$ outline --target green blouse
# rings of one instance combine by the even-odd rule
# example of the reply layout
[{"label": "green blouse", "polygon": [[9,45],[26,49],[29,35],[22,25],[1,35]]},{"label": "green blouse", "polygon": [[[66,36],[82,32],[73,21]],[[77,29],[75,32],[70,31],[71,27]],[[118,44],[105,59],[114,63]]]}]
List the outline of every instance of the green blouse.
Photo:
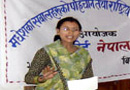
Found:
[{"label": "green blouse", "polygon": [[[25,77],[25,82],[29,84],[33,84],[31,83],[37,84],[36,90],[64,90],[65,88],[66,87],[67,89],[67,86],[64,85],[68,83],[66,82],[69,80],[75,80],[79,79],[92,77],[93,75],[92,67],[91,62],[91,58],[88,52],[88,51],[81,47],[77,46],[79,49],[73,53],[69,53],[66,48],[65,48],[61,45],[59,40],[55,42],[49,45],[48,45],[41,49],[37,51],[37,52],[31,64],[31,66],[28,72]],[[43,83],[39,83],[37,80],[38,76],[41,75],[41,71],[48,65],[52,67],[56,67],[54,68],[57,69],[57,65],[59,66],[60,70],[61,73],[59,73],[53,77],[54,78],[48,80]],[[61,77],[62,76],[64,77]]]}]

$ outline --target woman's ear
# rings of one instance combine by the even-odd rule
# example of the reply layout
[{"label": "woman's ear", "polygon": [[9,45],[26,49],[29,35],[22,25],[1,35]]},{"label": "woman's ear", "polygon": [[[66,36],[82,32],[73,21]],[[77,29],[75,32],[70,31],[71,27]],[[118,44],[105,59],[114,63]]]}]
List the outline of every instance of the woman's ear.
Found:
[{"label": "woman's ear", "polygon": [[59,35],[60,30],[58,29],[56,29],[57,35]]}]

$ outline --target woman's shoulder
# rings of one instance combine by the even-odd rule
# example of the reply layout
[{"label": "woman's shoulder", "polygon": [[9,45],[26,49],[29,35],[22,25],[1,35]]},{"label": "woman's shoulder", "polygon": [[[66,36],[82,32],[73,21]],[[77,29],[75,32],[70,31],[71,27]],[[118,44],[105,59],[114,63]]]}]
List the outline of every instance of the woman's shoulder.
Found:
[{"label": "woman's shoulder", "polygon": [[44,48],[46,47],[41,47],[43,48],[38,49],[36,53],[36,55],[41,55],[39,56],[43,55],[46,55],[47,53],[46,49]]},{"label": "woman's shoulder", "polygon": [[41,49],[40,47],[37,51],[38,53],[42,53],[45,52],[45,48],[43,46]]},{"label": "woman's shoulder", "polygon": [[86,49],[80,46],[76,46],[80,49],[80,52],[86,53],[84,52],[88,53],[90,52]]},{"label": "woman's shoulder", "polygon": [[60,45],[60,41],[58,40],[45,46],[44,48],[48,47],[49,48],[54,48]]}]

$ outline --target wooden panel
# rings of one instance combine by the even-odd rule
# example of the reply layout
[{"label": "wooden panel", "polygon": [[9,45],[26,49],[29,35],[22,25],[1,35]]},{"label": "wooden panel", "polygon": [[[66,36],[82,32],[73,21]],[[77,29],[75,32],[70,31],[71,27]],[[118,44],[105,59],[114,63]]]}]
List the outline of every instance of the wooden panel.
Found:
[{"label": "wooden panel", "polygon": [[100,83],[98,85],[98,90],[130,90],[130,79],[126,80],[123,80],[110,82]]},{"label": "wooden panel", "polygon": [[122,90],[130,90],[130,79],[128,80],[122,80],[120,81],[120,85]]},{"label": "wooden panel", "polygon": [[106,82],[104,83],[99,83],[98,90],[117,90],[117,85],[116,87],[117,82]]}]

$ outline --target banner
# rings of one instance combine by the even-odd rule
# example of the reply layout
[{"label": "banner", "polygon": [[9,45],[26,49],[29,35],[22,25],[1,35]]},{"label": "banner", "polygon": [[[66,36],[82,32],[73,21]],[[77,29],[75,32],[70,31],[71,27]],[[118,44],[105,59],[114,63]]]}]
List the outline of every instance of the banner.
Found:
[{"label": "banner", "polygon": [[0,83],[12,83],[16,84],[25,85],[24,78],[30,66],[30,64],[37,50],[48,44],[53,43],[53,38],[56,33],[56,29],[55,28],[57,23],[60,19],[65,17],[70,16],[77,18],[81,23],[83,30],[75,44],[85,48],[89,51],[93,61],[93,66],[94,76],[98,76],[100,82],[104,82],[118,80],[126,79],[130,78],[130,40],[129,36],[130,22],[130,0],[50,0],[52,1],[46,0],[2,0],[1,2],[2,16],[0,17],[3,23],[1,23],[1,37],[0,35],[2,41],[1,46],[1,53],[2,51],[0,65],[1,70],[0,75]]}]

